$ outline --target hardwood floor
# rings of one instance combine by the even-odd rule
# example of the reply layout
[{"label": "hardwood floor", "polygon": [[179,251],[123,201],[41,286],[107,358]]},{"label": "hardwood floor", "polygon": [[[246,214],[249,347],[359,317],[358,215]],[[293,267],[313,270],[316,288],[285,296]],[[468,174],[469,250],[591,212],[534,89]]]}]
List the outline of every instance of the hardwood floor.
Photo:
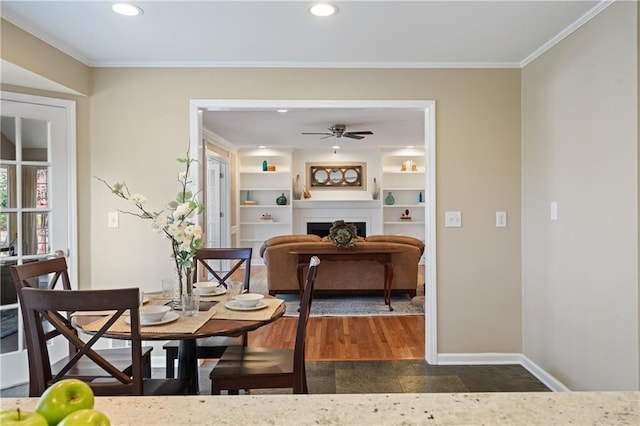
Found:
[{"label": "hardwood floor", "polygon": [[[344,360],[425,360],[425,322],[424,315],[412,315],[410,316],[332,317],[311,317],[307,326],[307,359],[313,361]],[[249,333],[249,345],[279,348],[293,348],[295,337],[296,318],[283,317],[271,324]],[[256,265],[251,268],[251,280],[266,280],[266,266]],[[422,266],[419,273],[424,274]]]},{"label": "hardwood floor", "polygon": [[[328,360],[425,360],[425,324],[423,315],[408,316],[338,317],[313,317],[308,321],[306,358],[313,361]],[[293,348],[297,318],[284,317],[271,324],[249,333],[249,345],[282,348]]]}]

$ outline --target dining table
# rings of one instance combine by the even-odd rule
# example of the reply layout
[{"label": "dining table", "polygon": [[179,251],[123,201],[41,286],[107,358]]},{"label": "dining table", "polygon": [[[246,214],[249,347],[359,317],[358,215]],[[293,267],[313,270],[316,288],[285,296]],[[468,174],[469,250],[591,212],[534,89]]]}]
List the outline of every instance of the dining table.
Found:
[{"label": "dining table", "polygon": [[[271,296],[265,295],[262,303],[256,309],[230,309],[226,306],[227,295],[221,294],[213,296],[201,296],[199,312],[194,316],[185,316],[178,310],[168,312],[163,319],[154,324],[141,324],[140,332],[142,341],[179,340],[178,361],[178,378],[189,380],[188,392],[195,395],[199,393],[197,348],[196,339],[217,336],[238,336],[246,332],[252,331],[271,323],[284,315],[286,308],[283,300]],[[74,322],[80,330],[90,334],[97,331],[111,317],[109,312],[93,313],[75,317]],[[109,329],[103,337],[124,340],[131,340],[131,333],[127,318],[120,317]],[[161,295],[151,295],[145,299],[145,305],[173,305],[171,300],[163,299]]]}]

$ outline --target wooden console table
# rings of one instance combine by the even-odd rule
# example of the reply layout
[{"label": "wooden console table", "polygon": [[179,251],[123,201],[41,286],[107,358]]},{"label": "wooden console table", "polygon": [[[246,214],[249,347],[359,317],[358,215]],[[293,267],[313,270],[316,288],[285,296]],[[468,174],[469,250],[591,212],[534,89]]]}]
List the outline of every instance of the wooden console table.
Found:
[{"label": "wooden console table", "polygon": [[384,302],[388,306],[390,311],[394,311],[391,302],[391,293],[393,281],[393,273],[392,254],[401,252],[396,250],[388,251],[351,251],[347,249],[337,250],[328,250],[292,251],[288,253],[298,257],[297,266],[297,274],[300,296],[303,292],[304,280],[304,269],[309,263],[311,256],[317,256],[322,260],[339,262],[354,261],[374,261],[384,265]]}]

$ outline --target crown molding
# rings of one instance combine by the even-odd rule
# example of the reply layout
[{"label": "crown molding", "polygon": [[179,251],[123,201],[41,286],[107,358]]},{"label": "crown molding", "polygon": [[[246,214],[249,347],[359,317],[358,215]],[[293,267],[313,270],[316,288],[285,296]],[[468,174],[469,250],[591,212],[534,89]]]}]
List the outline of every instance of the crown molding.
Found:
[{"label": "crown molding", "polygon": [[549,50],[553,47],[589,21],[617,0],[601,0],[599,3],[579,18],[561,32],[554,37],[528,56],[519,64],[519,68],[523,68],[537,58]]}]

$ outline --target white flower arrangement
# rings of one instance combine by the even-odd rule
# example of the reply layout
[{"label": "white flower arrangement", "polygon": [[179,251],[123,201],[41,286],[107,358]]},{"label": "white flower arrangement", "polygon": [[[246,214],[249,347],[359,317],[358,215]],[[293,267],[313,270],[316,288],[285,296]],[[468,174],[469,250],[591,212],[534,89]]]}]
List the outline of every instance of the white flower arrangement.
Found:
[{"label": "white flower arrangement", "polygon": [[[144,195],[137,193],[131,194],[126,182],[109,184],[105,180],[95,177],[102,182],[117,196],[133,203],[139,212],[133,212],[119,210],[120,212],[151,220],[153,229],[161,233],[171,241],[172,253],[181,288],[185,289],[187,293],[191,293],[191,273],[195,254],[203,245],[203,234],[202,227],[194,221],[195,216],[203,212],[204,206],[197,201],[196,195],[190,189],[192,182],[189,174],[191,163],[197,161],[189,158],[178,158],[177,161],[186,165],[186,170],[179,173],[178,178],[180,189],[175,200],[169,202],[165,210],[157,212],[149,211],[143,206],[148,200]],[[182,282],[185,277],[187,282]]]}]

